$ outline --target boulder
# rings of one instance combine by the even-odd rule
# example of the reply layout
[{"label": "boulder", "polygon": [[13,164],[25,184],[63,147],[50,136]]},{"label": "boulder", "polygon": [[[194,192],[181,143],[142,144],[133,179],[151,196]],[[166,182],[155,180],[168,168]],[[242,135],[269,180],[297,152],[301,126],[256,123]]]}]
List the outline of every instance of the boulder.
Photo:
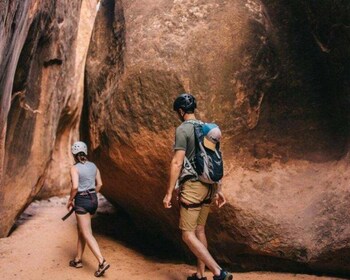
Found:
[{"label": "boulder", "polygon": [[[348,3],[296,1],[301,5],[287,1],[240,0],[236,1],[209,0],[165,0],[139,1],[103,0],[98,11],[86,64],[86,101],[83,132],[90,145],[94,160],[100,168],[104,184],[103,193],[109,200],[125,209],[143,230],[165,236],[178,247],[183,247],[178,228],[178,206],[164,210],[162,200],[166,190],[175,128],[180,123],[172,109],[172,102],[179,93],[190,90],[198,100],[198,119],[219,123],[224,135],[222,146],[225,162],[225,175],[222,186],[229,202],[221,210],[214,210],[208,222],[208,237],[211,250],[220,263],[236,269],[263,269],[349,273],[350,242],[348,179],[348,111],[348,89],[344,85],[349,68],[349,47],[343,43],[348,37]],[[324,30],[333,29],[335,17],[322,21],[328,14],[341,15],[341,39]],[[343,9],[328,9],[336,5]],[[329,50],[334,46],[335,53]]]}]

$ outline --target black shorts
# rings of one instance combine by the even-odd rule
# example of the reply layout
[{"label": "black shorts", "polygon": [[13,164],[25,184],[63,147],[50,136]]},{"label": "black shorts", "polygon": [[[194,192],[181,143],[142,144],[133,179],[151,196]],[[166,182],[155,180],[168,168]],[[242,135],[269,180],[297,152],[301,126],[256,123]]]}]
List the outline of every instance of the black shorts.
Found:
[{"label": "black shorts", "polygon": [[96,192],[91,193],[87,192],[83,193],[85,194],[80,194],[78,193],[75,198],[75,206],[74,206],[76,214],[83,214],[90,213],[91,215],[95,214],[96,211],[98,206],[98,201]]}]

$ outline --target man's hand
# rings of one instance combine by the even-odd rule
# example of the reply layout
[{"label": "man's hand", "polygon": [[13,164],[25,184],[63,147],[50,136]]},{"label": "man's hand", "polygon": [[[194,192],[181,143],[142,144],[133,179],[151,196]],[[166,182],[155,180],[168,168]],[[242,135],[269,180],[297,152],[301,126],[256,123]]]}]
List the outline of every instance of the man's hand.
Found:
[{"label": "man's hand", "polygon": [[216,198],[215,204],[216,202],[217,207],[221,208],[226,202],[226,199],[224,195],[220,190],[219,192],[217,192],[216,196],[215,200]]},{"label": "man's hand", "polygon": [[73,206],[74,208],[74,204],[73,200],[68,200],[68,201],[66,206],[68,211],[70,211]]},{"label": "man's hand", "polygon": [[172,194],[166,194],[163,200],[163,204],[165,208],[171,208],[172,206],[171,202],[172,196]]}]

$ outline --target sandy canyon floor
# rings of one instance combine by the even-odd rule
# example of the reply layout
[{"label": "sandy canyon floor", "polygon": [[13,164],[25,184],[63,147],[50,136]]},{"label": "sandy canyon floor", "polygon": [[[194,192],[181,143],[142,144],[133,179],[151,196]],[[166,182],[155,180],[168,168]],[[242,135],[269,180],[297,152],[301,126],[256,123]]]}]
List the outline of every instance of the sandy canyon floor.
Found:
[{"label": "sandy canyon floor", "polygon": [[[76,224],[74,215],[64,222],[60,219],[66,212],[65,203],[67,198],[55,198],[47,200],[33,202],[20,217],[12,234],[7,238],[0,239],[0,279],[9,280],[16,279],[31,280],[48,279],[52,280],[57,279],[64,280],[97,279],[92,275],[96,269],[97,262],[88,248],[86,248],[83,268],[77,269],[69,267],[68,262],[74,256],[76,239]],[[140,233],[136,233],[127,221],[101,196],[98,213],[93,220],[93,229],[97,240],[106,259],[110,262],[111,267],[101,279],[122,280],[126,279],[145,280],[183,280],[194,271],[195,267],[183,263],[176,257],[172,258],[170,252],[161,252],[155,256],[149,246],[142,245]],[[286,274],[267,272],[250,272],[248,273],[234,273],[234,280],[313,280],[340,279],[340,278],[295,274]],[[207,273],[208,279],[212,279],[211,274]],[[165,259],[162,255],[168,255]]]}]

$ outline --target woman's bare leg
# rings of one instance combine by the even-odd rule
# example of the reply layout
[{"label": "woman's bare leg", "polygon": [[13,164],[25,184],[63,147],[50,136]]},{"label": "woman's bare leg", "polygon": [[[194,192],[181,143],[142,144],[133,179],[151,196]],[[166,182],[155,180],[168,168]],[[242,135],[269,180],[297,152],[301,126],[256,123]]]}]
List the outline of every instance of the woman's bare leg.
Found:
[{"label": "woman's bare leg", "polygon": [[82,258],[84,251],[85,248],[86,242],[82,233],[77,224],[78,241],[77,242],[77,254],[75,260],[82,260]]},{"label": "woman's bare leg", "polygon": [[82,235],[84,238],[88,246],[99,262],[100,263],[104,262],[102,261],[104,260],[97,242],[92,233],[91,224],[91,217],[89,213],[85,214],[77,214],[77,219],[78,225]]}]

